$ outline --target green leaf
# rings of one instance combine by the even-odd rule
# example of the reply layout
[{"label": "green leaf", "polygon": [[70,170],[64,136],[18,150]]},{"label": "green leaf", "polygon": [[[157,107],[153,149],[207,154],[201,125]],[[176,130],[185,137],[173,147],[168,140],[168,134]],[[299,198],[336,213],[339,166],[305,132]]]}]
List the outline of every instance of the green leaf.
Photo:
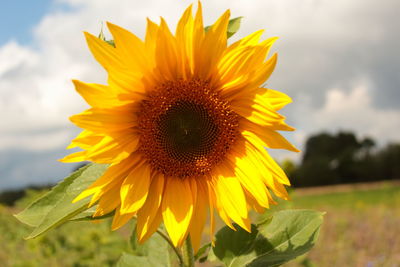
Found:
[{"label": "green leaf", "polygon": [[203,258],[204,254],[206,254],[207,250],[211,247],[211,243],[207,243],[201,247],[194,256],[195,261],[199,260]]},{"label": "green leaf", "polygon": [[[230,20],[229,21],[227,29],[227,37],[230,38],[232,36],[239,30],[240,26],[241,20],[243,17],[237,17]],[[204,28],[205,30],[206,33],[209,29],[210,31],[211,26],[207,26]]]},{"label": "green leaf", "polygon": [[87,206],[91,198],[84,199],[72,204],[72,200],[104,173],[108,165],[104,164],[90,164],[76,171],[52,189],[52,190],[42,197],[34,202],[23,211],[14,216],[22,222],[36,228],[33,231],[26,239],[34,238],[63,223],[74,217],[80,213],[88,209]]},{"label": "green leaf", "polygon": [[142,244],[138,243],[136,235],[136,229],[134,229],[130,240],[133,253],[129,254],[125,252],[121,257],[116,267],[142,267],[146,266],[151,267],[171,267],[171,260],[176,260],[176,257],[173,257],[168,244],[161,236],[156,233],[153,234],[152,237]]},{"label": "green leaf", "polygon": [[95,212],[97,208],[97,205],[95,205],[83,211],[72,218],[71,217],[70,221],[81,221],[92,220],[96,220],[100,218],[98,217],[94,218],[92,217]]},{"label": "green leaf", "polygon": [[103,32],[103,26],[102,24],[101,30],[98,36],[98,38],[104,41],[114,47],[115,47],[115,43],[114,40],[110,39],[111,40],[107,40]]},{"label": "green leaf", "polygon": [[101,216],[93,217],[93,215],[95,212],[97,208],[97,205],[95,205],[73,217],[74,218],[68,219],[71,221],[95,221],[109,218],[114,216],[115,212],[116,211],[113,211],[107,214]]},{"label": "green leaf", "polygon": [[115,47],[115,43],[113,39],[109,39],[111,40],[104,40],[105,42],[114,47]]},{"label": "green leaf", "polygon": [[233,267],[246,266],[253,267],[278,266],[299,256],[310,250],[314,245],[318,237],[320,226],[321,226],[323,213],[310,210],[287,210],[274,213],[271,218],[257,226],[252,225],[252,232],[249,233],[237,226],[238,231],[234,231],[227,227],[222,228],[217,234],[215,246],[209,256],[209,260],[217,259],[222,262],[227,266]]},{"label": "green leaf", "polygon": [[66,187],[68,187],[80,174],[90,166],[84,166],[72,174],[57,185],[49,192],[40,198],[36,200],[21,212],[15,215],[14,216],[23,223],[33,227],[37,227],[41,222],[46,214],[53,208],[55,204],[54,202],[61,198],[64,193]]},{"label": "green leaf", "polygon": [[239,30],[240,26],[241,20],[243,17],[237,17],[230,20],[229,21],[227,32],[228,38],[230,38],[232,36]]},{"label": "green leaf", "polygon": [[150,266],[150,267],[153,265],[149,265],[149,262],[147,257],[133,255],[128,253],[123,253],[118,262],[117,263],[116,267],[141,267]]}]

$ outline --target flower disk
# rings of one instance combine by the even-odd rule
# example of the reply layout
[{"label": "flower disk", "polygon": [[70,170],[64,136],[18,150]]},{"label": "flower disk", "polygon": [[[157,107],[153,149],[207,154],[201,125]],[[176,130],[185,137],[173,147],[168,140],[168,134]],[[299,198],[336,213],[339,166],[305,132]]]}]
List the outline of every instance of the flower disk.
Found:
[{"label": "flower disk", "polygon": [[138,119],[138,126],[140,134],[140,148],[138,149],[152,166],[156,170],[167,176],[184,178],[189,177],[202,176],[210,172],[213,166],[220,162],[239,134],[238,129],[238,115],[229,109],[229,105],[219,99],[218,95],[204,82],[197,80],[184,81],[179,80],[172,82],[167,82],[149,94],[148,99],[142,101]]},{"label": "flower disk", "polygon": [[275,202],[273,196],[285,199],[289,198],[284,185],[291,185],[285,174],[269,155],[266,148],[274,148],[299,151],[277,131],[293,131],[277,111],[292,101],[287,95],[262,86],[274,70],[277,59],[276,53],[268,58],[269,50],[277,37],[260,41],[262,31],[258,31],[229,45],[227,41],[227,31],[230,14],[228,10],[206,31],[203,24],[201,3],[193,17],[191,6],[185,11],[178,23],[175,34],[171,32],[163,19],[157,24],[149,20],[144,41],[121,27],[108,23],[115,45],[110,44],[90,34],[85,33],[89,48],[98,62],[104,67],[108,74],[108,85],[86,83],[74,80],[75,88],[91,107],[87,110],[71,117],[71,121],[84,130],[72,141],[68,148],[78,147],[82,149],[63,158],[63,162],[90,161],[109,165],[105,173],[73,201],[91,197],[90,206],[96,205],[95,217],[115,212],[111,229],[118,229],[133,217],[137,217],[137,234],[139,241],[143,242],[151,236],[162,222],[175,246],[180,246],[189,233],[195,250],[199,248],[204,226],[209,216],[211,240],[214,232],[214,210],[229,227],[234,228],[232,221],[247,231],[251,229],[248,213],[250,209],[261,212]]}]

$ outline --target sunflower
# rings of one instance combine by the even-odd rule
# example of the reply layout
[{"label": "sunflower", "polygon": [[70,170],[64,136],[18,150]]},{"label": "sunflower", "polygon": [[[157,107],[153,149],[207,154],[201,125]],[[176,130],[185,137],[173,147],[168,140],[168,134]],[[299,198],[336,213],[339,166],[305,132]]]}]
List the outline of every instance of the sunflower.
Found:
[{"label": "sunflower", "polygon": [[93,217],[100,216],[115,211],[111,229],[117,229],[129,221],[133,216],[137,217],[137,235],[140,243],[150,237],[163,221],[173,245],[180,246],[189,233],[195,250],[199,247],[202,232],[209,213],[211,238],[214,231],[214,210],[229,227],[234,228],[233,222],[250,232],[249,209],[261,212],[275,202],[270,192],[283,199],[289,198],[284,185],[291,185],[285,174],[264,148],[276,148],[298,151],[276,131],[293,131],[277,111],[292,100],[286,95],[271,89],[262,88],[262,84],[268,79],[277,62],[276,53],[267,60],[270,48],[277,38],[259,41],[263,31],[258,31],[228,46],[227,41],[227,29],[230,13],[228,9],[209,29],[204,30],[201,3],[193,18],[191,5],[184,13],[178,23],[175,34],[170,31],[164,19],[158,24],[148,20],[145,41],[115,24],[106,23],[115,41],[115,47],[90,34],[85,33],[88,45],[95,58],[108,71],[108,84],[104,85],[74,81],[75,88],[92,108],[71,117],[71,121],[83,130],[72,142],[68,148],[79,147],[83,150],[64,157],[63,162],[89,161],[110,164],[102,176],[78,196],[75,201],[91,196],[90,205],[98,204]]}]

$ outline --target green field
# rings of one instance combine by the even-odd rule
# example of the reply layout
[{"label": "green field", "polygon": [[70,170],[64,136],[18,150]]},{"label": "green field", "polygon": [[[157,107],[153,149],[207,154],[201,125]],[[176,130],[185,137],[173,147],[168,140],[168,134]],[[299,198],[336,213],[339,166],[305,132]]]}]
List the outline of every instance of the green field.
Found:
[{"label": "green field", "polygon": [[309,208],[327,212],[325,216],[319,240],[316,247],[306,256],[284,266],[380,266],[396,267],[400,265],[400,186],[388,183],[384,183],[374,188],[344,192],[328,193],[311,195],[312,191],[305,195],[297,195],[295,191],[291,200],[286,206],[292,208]]},{"label": "green field", "polygon": [[[329,188],[324,190],[314,189],[291,191],[292,201],[282,202],[272,210],[290,208],[308,208],[327,212],[321,232],[320,238],[315,248],[308,254],[284,266],[391,266],[400,266],[400,188],[398,184],[385,183],[365,189],[346,189],[341,192],[329,193]],[[28,204],[37,193],[29,193],[26,199],[18,202],[14,208],[0,207],[0,266],[114,266],[122,251],[129,251],[128,238],[131,230],[129,225],[120,231],[110,232],[110,222],[106,220],[98,223],[82,222],[73,222],[62,226],[36,239],[27,241],[22,239],[30,232],[29,228],[19,223],[12,215]]]},{"label": "green field", "polygon": [[41,236],[32,240],[24,240],[23,238],[31,232],[31,228],[22,224],[12,216],[26,206],[41,193],[30,191],[27,198],[18,202],[15,208],[0,207],[0,266],[3,267],[17,267],[67,266],[114,266],[120,257],[121,251],[125,251],[129,250],[127,239],[129,235],[127,227],[117,232],[110,231],[111,221],[105,220],[98,223],[88,222],[74,222],[68,223]]}]

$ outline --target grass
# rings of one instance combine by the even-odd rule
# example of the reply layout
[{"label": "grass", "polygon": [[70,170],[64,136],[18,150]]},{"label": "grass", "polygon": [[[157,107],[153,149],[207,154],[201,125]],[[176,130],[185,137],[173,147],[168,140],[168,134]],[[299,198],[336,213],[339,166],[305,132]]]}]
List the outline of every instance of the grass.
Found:
[{"label": "grass", "polygon": [[39,192],[29,191],[27,197],[19,202],[16,207],[10,208],[0,206],[0,266],[5,267],[17,267],[68,266],[80,267],[81,266],[114,266],[120,257],[121,251],[128,250],[127,234],[123,234],[123,232],[111,232],[110,227],[110,221],[104,221],[100,223],[80,222],[74,222],[66,224],[35,239],[29,240],[23,240],[33,229],[22,224],[11,215],[14,214],[44,192]]},{"label": "grass", "polygon": [[325,216],[319,240],[313,250],[306,256],[285,265],[285,267],[304,266],[368,266],[391,267],[400,266],[400,185],[383,184],[375,188],[364,190],[356,190],[348,192],[342,192],[302,195],[300,190],[294,193],[290,202],[280,206],[280,208],[309,208],[327,212]]},{"label": "grass", "polygon": [[365,207],[370,208],[373,206],[382,204],[387,205],[395,203],[400,204],[400,187],[396,186],[394,187],[389,184],[383,184],[382,187],[368,190],[360,190],[349,192],[340,192],[312,195],[298,195],[295,191],[292,197],[293,207],[300,208],[310,208],[333,207],[340,209],[346,209],[348,208],[353,209],[355,205],[359,208]]},{"label": "grass", "polygon": [[8,267],[15,266],[27,267],[56,266],[114,266],[120,256],[121,251],[125,250],[127,246],[126,240],[117,232],[111,232],[108,223],[101,223],[95,226],[90,223],[82,222],[70,223],[36,239],[30,240],[24,240],[23,237],[27,235],[30,230],[19,223],[12,217],[9,212],[4,209],[0,211],[0,266]]},{"label": "grass", "polygon": [[[383,183],[368,189],[354,189],[348,188],[342,191],[326,189],[302,189],[291,192],[292,201],[281,201],[273,210],[292,208],[302,208],[326,211],[324,222],[318,242],[313,250],[305,256],[285,265],[285,267],[338,266],[374,266],[393,267],[400,266],[400,184]],[[13,208],[0,207],[0,265],[5,267],[24,266],[115,266],[122,251],[129,251],[128,240],[131,227],[127,226],[120,231],[112,232],[110,228],[110,221],[106,220],[100,223],[78,222],[69,223],[49,232],[45,235],[33,240],[22,240],[31,231],[11,216],[36,197],[38,193],[30,192],[27,197],[21,201]]]}]

